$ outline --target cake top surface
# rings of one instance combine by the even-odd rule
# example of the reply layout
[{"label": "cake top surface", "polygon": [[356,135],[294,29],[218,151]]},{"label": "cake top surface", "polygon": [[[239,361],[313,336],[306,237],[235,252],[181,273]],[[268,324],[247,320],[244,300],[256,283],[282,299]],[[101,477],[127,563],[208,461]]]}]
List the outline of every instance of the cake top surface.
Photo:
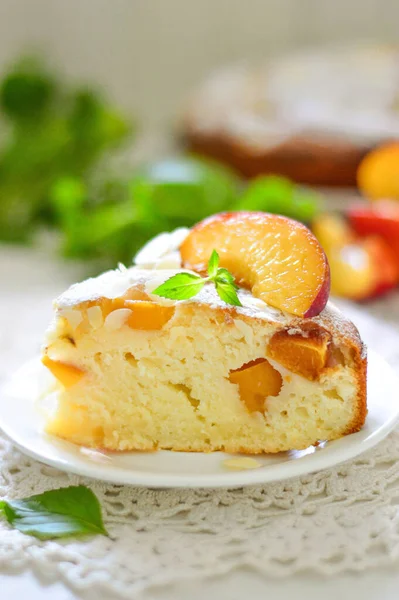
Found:
[{"label": "cake top surface", "polygon": [[243,307],[228,305],[219,297],[213,283],[207,283],[196,296],[187,300],[178,301],[166,299],[152,294],[156,287],[178,272],[182,272],[180,255],[178,248],[187,235],[189,230],[184,227],[169,233],[162,233],[147,244],[135,257],[135,265],[129,268],[119,265],[118,269],[107,271],[96,277],[87,279],[70,287],[54,303],[58,312],[73,309],[86,302],[95,301],[101,298],[119,298],[132,288],[137,288],[147,293],[151,300],[160,304],[172,305],[178,303],[207,305],[215,309],[223,310],[232,316],[244,316],[283,326],[293,333],[302,331],[305,323],[312,323],[327,330],[337,339],[345,339],[358,346],[361,342],[356,327],[329,301],[326,307],[317,317],[303,319],[270,306],[244,288],[238,288],[238,295]]},{"label": "cake top surface", "polygon": [[73,285],[58,298],[55,303],[57,309],[61,310],[74,308],[85,302],[94,301],[103,297],[111,299],[121,297],[132,287],[141,289],[149,295],[152,300],[160,304],[191,303],[207,304],[214,308],[233,309],[240,313],[249,316],[262,318],[269,321],[287,323],[292,320],[292,316],[268,305],[260,299],[254,297],[251,292],[243,288],[238,289],[238,295],[243,307],[233,307],[224,303],[217,294],[214,285],[210,283],[206,284],[203,288],[193,299],[179,301],[169,300],[152,294],[153,290],[169,278],[182,271],[190,272],[181,268],[149,269],[141,268],[136,266],[126,269],[120,268],[108,271],[94,278],[90,278],[80,283]]}]

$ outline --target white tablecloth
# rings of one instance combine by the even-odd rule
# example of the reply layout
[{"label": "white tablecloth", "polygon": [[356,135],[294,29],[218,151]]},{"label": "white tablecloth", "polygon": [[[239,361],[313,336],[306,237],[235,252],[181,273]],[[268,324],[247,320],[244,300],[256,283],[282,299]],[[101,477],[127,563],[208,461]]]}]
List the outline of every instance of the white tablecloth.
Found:
[{"label": "white tablecloth", "polygon": [[[182,577],[178,577],[179,567],[176,562],[177,575],[158,582],[153,575],[157,571],[146,564],[141,565],[144,572],[148,568],[148,576],[153,581],[139,582],[145,598],[179,599],[188,597],[192,600],[219,598],[240,599],[245,595],[252,600],[265,597],[283,600],[294,597],[299,600],[323,594],[323,600],[362,598],[366,600],[397,600],[399,579],[396,569],[399,550],[397,541],[399,526],[395,517],[397,497],[389,491],[389,506],[384,506],[380,496],[375,506],[376,516],[372,524],[378,541],[386,547],[375,546],[376,564],[383,564],[392,570],[384,572],[374,569],[360,569],[360,574],[348,574],[336,568],[334,577],[305,573],[302,568],[290,570],[289,565],[276,564],[276,570],[287,575],[274,580],[271,556],[265,557],[264,570],[255,549],[260,539],[255,528],[247,541],[248,563],[253,569],[245,570],[245,556],[236,561],[225,561],[226,572],[218,574],[217,568],[210,579],[201,576],[201,569],[183,572],[189,562],[181,555]],[[50,257],[24,250],[0,248],[0,278],[1,284],[0,307],[0,378],[5,375],[37,351],[43,331],[51,315],[51,298],[60,292],[82,272],[78,266],[64,265]],[[85,577],[79,571],[79,545],[75,544],[72,554],[68,555],[63,544],[44,553],[42,544],[24,546],[22,538],[16,536],[9,548],[0,545],[0,582],[1,598],[11,600],[28,596],[32,600],[50,597],[54,600],[68,600],[78,593],[87,598],[107,598],[136,597],[140,587],[133,587],[130,595],[113,595],[111,581],[107,587],[79,587],[79,577]],[[265,492],[247,495],[246,491],[242,498],[215,495],[215,512],[210,512],[212,497],[208,495],[205,502],[185,498],[191,519],[209,519],[209,527],[214,536],[213,545],[220,550],[221,542],[216,515],[223,511],[222,520],[234,519],[248,513],[240,511],[240,502],[261,502],[266,511]],[[367,308],[379,315],[386,313],[393,326],[381,330],[381,335],[373,333],[375,345],[381,353],[388,349],[393,361],[399,360],[399,345],[392,347],[398,320],[399,307],[398,298],[393,296],[388,301],[378,302]],[[281,495],[281,510],[286,510],[291,520],[287,521],[292,527],[292,513],[284,502],[302,502],[305,491],[310,494],[313,511],[316,501],[313,480],[290,483],[287,489],[268,491],[269,497],[275,501]],[[329,475],[319,477],[321,501],[328,504],[328,492],[324,489],[333,483],[353,485],[360,481],[355,472],[362,467],[359,462],[354,468],[346,467]],[[178,548],[179,535],[175,525],[164,520],[159,522],[160,530],[170,531],[169,548],[167,535],[155,550],[154,557],[176,553]],[[344,520],[350,514],[351,524],[357,511],[360,523],[352,530],[354,534],[370,526],[370,515],[374,511],[368,511],[365,496],[361,494],[359,504],[350,512],[343,510],[340,514]],[[118,533],[119,545],[110,544],[108,558],[98,549],[98,560],[111,567],[117,559],[115,553],[123,550],[124,540],[113,513],[115,529]],[[282,557],[284,557],[284,545],[290,541],[288,529],[286,539],[280,531],[268,525],[270,533],[277,536],[266,548],[280,543]],[[376,485],[370,491],[370,503],[374,502],[373,494],[383,493],[385,470],[381,479],[375,478]],[[136,559],[133,551],[129,554],[128,536],[135,534],[126,527],[126,553],[123,559],[128,563]],[[298,546],[299,557],[306,564],[306,545],[302,534]],[[13,561],[7,560],[13,552],[29,555],[29,560]],[[145,506],[141,507],[139,496],[136,518],[145,523]],[[391,488],[397,489],[398,484],[396,471],[393,465]],[[159,498],[143,496],[142,501],[154,502],[154,516]],[[149,558],[148,539],[144,535],[142,549]],[[194,510],[195,505],[206,508],[207,513],[199,516]],[[193,544],[200,542],[206,548],[206,537],[193,537]],[[375,462],[380,470],[382,456],[388,455],[386,449]],[[22,482],[11,489],[16,493],[24,487]],[[9,482],[3,480],[0,490],[8,489]],[[18,565],[22,565],[22,573],[13,572]],[[83,569],[89,564],[86,557],[82,562]],[[320,517],[325,519],[328,512],[320,511]],[[180,536],[189,535],[183,526]],[[57,578],[65,581],[66,585],[54,582]],[[171,520],[179,514],[171,510]],[[198,560],[202,560],[200,549],[198,545]],[[364,486],[367,487],[367,472],[365,472]],[[207,568],[206,574],[212,575],[212,569]],[[344,489],[347,500],[350,490]],[[315,553],[315,548],[309,547],[309,552]],[[341,535],[345,528],[336,530]],[[106,566],[103,573],[106,579],[107,571]],[[326,524],[320,521],[321,530]],[[304,517],[300,511],[297,519]],[[259,510],[254,503],[253,511]],[[327,528],[329,536],[334,534]],[[171,495],[167,502],[174,500]],[[29,572],[32,567],[35,575]],[[359,544],[365,543],[359,538]],[[241,537],[245,528],[240,531]]]}]

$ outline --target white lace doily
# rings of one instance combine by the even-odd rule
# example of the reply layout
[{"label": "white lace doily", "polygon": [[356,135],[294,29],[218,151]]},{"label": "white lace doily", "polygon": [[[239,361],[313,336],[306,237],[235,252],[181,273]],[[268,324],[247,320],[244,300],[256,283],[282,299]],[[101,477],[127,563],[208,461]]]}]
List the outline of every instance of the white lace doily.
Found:
[{"label": "white lace doily", "polygon": [[[78,541],[42,542],[11,529],[0,519],[0,566],[5,569],[28,568],[45,573],[47,577],[62,580],[75,589],[98,588],[104,597],[111,592],[121,598],[131,598],[155,584],[170,583],[193,576],[217,575],[239,566],[252,566],[264,574],[286,576],[309,569],[328,574],[388,565],[399,559],[399,431],[396,431],[372,451],[338,467],[312,475],[277,483],[237,490],[152,490],[103,484],[60,472],[25,457],[0,436],[0,497],[20,497],[71,484],[83,483],[90,486],[100,498],[110,538],[99,536]],[[0,298],[0,377],[37,352],[42,332],[51,313],[51,298],[65,286],[68,275],[63,271],[63,280],[54,263],[17,253],[5,257],[0,263],[0,280],[9,282]],[[385,313],[393,320],[391,324],[384,324],[358,308],[347,306],[346,310],[358,325],[365,340],[399,369],[399,327],[399,296],[366,307],[382,317]]]}]

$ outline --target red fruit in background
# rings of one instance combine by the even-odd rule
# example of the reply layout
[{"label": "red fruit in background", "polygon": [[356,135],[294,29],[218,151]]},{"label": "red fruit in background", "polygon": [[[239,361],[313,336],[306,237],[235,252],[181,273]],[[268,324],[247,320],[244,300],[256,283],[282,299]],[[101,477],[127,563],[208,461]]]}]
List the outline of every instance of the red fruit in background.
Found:
[{"label": "red fruit in background", "polygon": [[377,234],[384,238],[390,247],[399,264],[399,203],[390,201],[380,201],[371,205],[365,205],[361,204],[352,206],[348,209],[347,214],[350,224],[356,233],[361,236],[365,236]]},{"label": "red fruit in background", "polygon": [[363,246],[369,254],[374,265],[376,276],[376,280],[374,289],[371,295],[374,297],[382,295],[391,289],[397,286],[399,282],[399,261],[389,244],[381,237],[377,236],[371,236],[361,241]]},{"label": "red fruit in background", "polygon": [[[380,235],[368,235],[362,238],[357,235],[354,229],[342,215],[330,213],[326,213],[316,218],[313,223],[313,230],[326,252],[329,260],[331,271],[331,292],[336,295],[358,301],[369,299],[383,294],[397,285],[399,281],[399,261],[389,242]],[[363,206],[351,208],[351,215],[355,217],[360,214],[359,222],[361,231],[369,232],[368,226],[375,225],[376,219],[370,219]],[[366,206],[366,211],[370,210]]]}]

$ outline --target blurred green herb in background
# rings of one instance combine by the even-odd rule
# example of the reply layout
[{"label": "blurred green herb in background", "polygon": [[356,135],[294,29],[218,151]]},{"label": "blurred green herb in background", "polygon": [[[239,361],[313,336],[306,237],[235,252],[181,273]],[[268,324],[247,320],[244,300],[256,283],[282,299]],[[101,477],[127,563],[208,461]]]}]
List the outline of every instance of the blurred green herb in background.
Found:
[{"label": "blurred green herb in background", "polygon": [[73,257],[104,258],[114,265],[116,261],[130,263],[134,254],[149,239],[161,231],[169,231],[183,225],[191,226],[206,215],[231,207],[238,195],[238,181],[233,174],[218,165],[188,157],[161,161],[133,170],[125,176],[111,178],[86,186],[80,178],[65,177],[58,180],[51,190],[52,202],[64,235],[63,249],[65,255]]},{"label": "blurred green herb in background", "polygon": [[133,255],[148,239],[161,231],[167,231],[183,225],[190,226],[210,214],[226,210],[263,210],[280,213],[308,222],[319,209],[319,197],[281,177],[262,177],[245,186],[229,169],[216,163],[192,157],[183,157],[154,162],[140,168],[126,167],[123,173],[115,173],[109,166],[110,152],[132,141],[133,128],[127,119],[114,107],[105,101],[101,95],[87,87],[72,87],[48,71],[39,60],[23,59],[14,64],[0,84],[1,121],[0,126],[0,241],[29,242],[40,227],[52,228],[60,233],[63,255],[74,258],[96,259],[104,266],[113,266],[118,261],[130,263]]},{"label": "blurred green herb in background", "polygon": [[125,118],[103,100],[101,96],[86,88],[70,89],[49,73],[41,63],[33,59],[22,59],[12,67],[2,80],[0,88],[1,124],[2,133],[0,144],[0,238],[11,241],[28,241],[39,223],[57,225],[51,190],[63,178],[75,177],[83,185],[91,170],[105,152],[124,141],[131,129]]},{"label": "blurred green herb in background", "polygon": [[236,208],[240,210],[247,210],[262,211],[281,214],[309,224],[321,209],[322,203],[320,195],[308,188],[304,188],[283,177],[275,175],[268,176],[261,176],[255,179],[249,184],[236,205]]}]

